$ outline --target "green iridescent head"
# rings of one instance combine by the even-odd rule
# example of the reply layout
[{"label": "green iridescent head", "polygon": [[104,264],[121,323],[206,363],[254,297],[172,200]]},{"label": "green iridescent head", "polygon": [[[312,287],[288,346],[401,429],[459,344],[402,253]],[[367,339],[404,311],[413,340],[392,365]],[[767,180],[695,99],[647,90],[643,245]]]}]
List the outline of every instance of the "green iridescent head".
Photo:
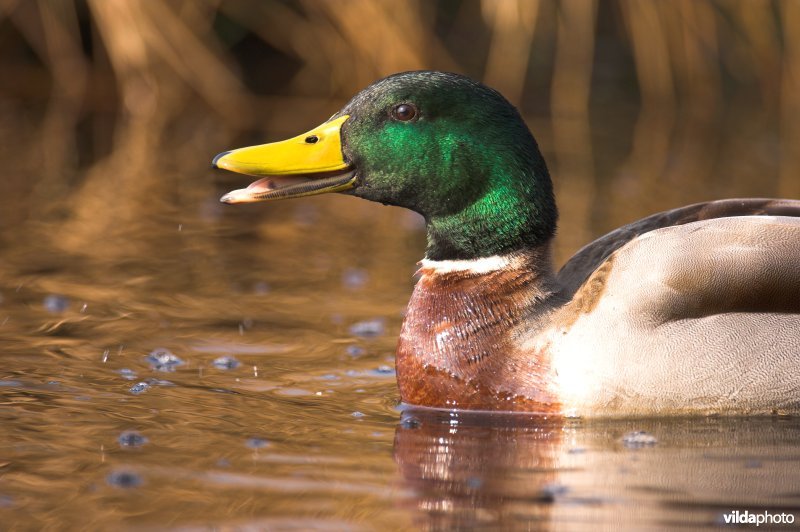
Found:
[{"label": "green iridescent head", "polygon": [[[216,166],[246,173],[270,176],[223,198],[225,202],[256,201],[337,191],[390,205],[396,205],[416,211],[426,218],[428,234],[427,258],[435,260],[470,259],[511,252],[546,242],[555,232],[557,213],[548,171],[534,139],[517,110],[497,92],[466,77],[442,72],[419,71],[397,74],[378,81],[360,92],[337,114],[320,127],[289,141],[222,153],[215,160]],[[285,171],[285,165],[263,164],[264,160],[288,154],[292,161],[318,159],[298,170]],[[341,155],[331,153],[338,142]]]}]

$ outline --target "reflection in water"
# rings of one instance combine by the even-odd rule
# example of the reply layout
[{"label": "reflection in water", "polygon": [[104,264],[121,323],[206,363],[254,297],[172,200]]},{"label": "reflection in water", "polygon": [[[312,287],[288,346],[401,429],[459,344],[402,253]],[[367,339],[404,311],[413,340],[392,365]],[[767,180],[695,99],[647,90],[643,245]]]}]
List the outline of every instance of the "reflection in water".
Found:
[{"label": "reflection in water", "polygon": [[416,496],[400,503],[419,512],[415,524],[424,529],[526,528],[589,529],[597,526],[642,528],[709,527],[722,524],[722,514],[736,509],[754,512],[789,512],[800,518],[800,472],[793,465],[800,457],[800,422],[786,418],[747,420],[725,419],[651,420],[591,422],[544,419],[526,415],[485,415],[413,409],[405,410],[395,434],[394,455],[405,484]]}]

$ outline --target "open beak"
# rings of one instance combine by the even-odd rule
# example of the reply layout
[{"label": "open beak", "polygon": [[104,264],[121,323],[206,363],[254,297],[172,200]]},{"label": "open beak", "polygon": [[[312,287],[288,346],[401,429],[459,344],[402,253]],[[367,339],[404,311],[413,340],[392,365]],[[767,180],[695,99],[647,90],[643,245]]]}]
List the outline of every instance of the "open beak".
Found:
[{"label": "open beak", "polygon": [[355,171],[344,159],[341,141],[341,126],[350,117],[346,115],[329,121],[308,132],[285,141],[237,149],[219,154],[211,162],[214,167],[245,174],[264,177],[252,183],[246,188],[232,191],[224,195],[220,201],[231,204],[283,199],[343,191],[353,188],[356,180]]}]

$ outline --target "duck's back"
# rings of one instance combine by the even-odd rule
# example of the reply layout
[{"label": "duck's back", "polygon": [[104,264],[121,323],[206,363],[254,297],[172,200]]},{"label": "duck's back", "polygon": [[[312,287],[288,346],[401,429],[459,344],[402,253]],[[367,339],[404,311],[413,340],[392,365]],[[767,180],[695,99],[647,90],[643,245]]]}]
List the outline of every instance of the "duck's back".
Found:
[{"label": "duck's back", "polygon": [[800,408],[800,216],[742,216],[705,220],[653,230],[636,237],[610,254],[575,292],[572,301],[556,312],[548,340],[559,390],[565,410],[596,415],[763,412]]}]

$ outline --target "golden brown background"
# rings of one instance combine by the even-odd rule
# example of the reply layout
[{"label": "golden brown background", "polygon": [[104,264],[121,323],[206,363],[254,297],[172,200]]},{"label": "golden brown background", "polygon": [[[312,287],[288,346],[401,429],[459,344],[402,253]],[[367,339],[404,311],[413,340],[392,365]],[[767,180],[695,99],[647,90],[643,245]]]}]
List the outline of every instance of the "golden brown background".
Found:
[{"label": "golden brown background", "polygon": [[[148,1],[4,0],[0,5],[0,156],[4,164],[0,194],[15,201],[4,203],[0,219],[5,232],[30,219],[52,223],[46,232],[59,248],[86,250],[90,243],[113,234],[114,228],[138,223],[189,198],[215,194],[238,181],[207,171],[207,162],[218,150],[276,139],[305,130],[325,119],[359,89],[383,75],[410,69],[442,69],[465,73],[500,90],[523,111],[550,164],[562,210],[560,260],[595,235],[651,212],[711,198],[738,196],[800,196],[800,4],[790,1],[750,0],[695,1],[493,0],[392,1],[376,0],[224,0]],[[390,210],[364,210],[376,225]]]}]

